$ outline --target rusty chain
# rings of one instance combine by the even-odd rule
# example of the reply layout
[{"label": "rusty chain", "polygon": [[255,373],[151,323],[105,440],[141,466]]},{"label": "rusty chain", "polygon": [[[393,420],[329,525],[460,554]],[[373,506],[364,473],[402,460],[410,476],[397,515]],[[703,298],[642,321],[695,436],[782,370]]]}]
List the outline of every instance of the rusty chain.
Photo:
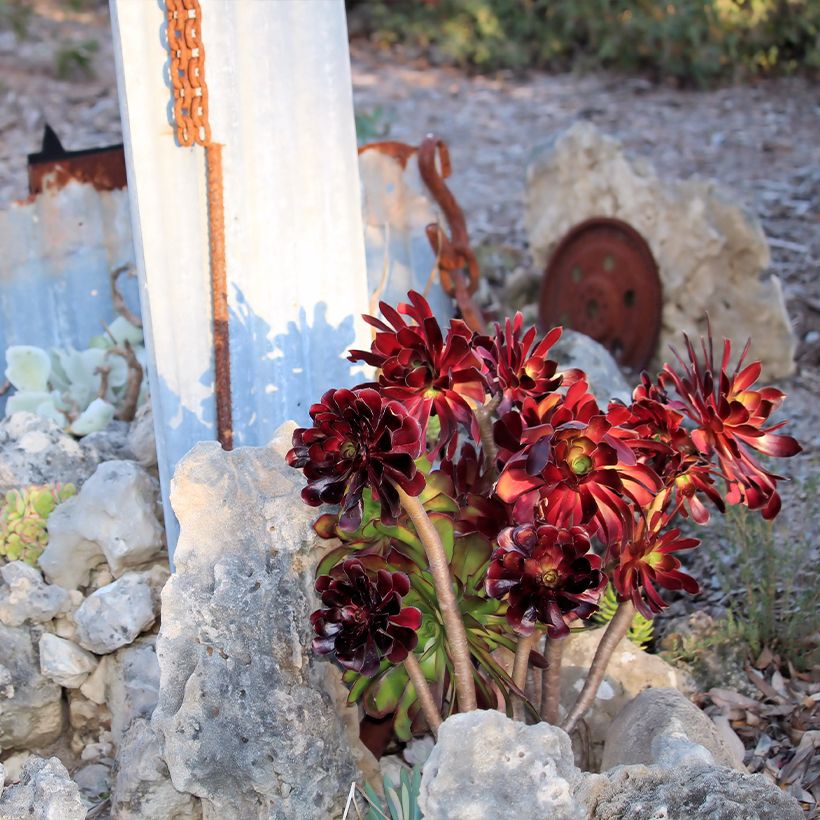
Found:
[{"label": "rusty chain", "polygon": [[197,143],[205,148],[207,181],[215,383],[215,394],[218,438],[224,449],[231,450],[233,443],[228,306],[225,248],[222,145],[212,141],[208,107],[208,90],[205,78],[205,51],[201,36],[202,15],[199,0],[165,0],[167,17],[166,33],[170,59],[170,78],[173,91],[173,107],[177,141],[182,147],[189,147]]}]

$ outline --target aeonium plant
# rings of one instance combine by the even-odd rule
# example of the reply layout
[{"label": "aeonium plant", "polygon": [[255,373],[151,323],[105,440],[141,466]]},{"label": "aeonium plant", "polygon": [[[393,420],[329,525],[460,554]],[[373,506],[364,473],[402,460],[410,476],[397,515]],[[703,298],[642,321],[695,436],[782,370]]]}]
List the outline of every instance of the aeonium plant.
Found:
[{"label": "aeonium plant", "polygon": [[[701,525],[731,504],[743,504],[770,519],[779,512],[778,477],[761,465],[756,456],[790,457],[801,446],[769,420],[785,396],[775,388],[755,388],[761,364],[745,364],[749,345],[730,369],[731,343],[726,340],[718,363],[710,337],[698,349],[685,337],[685,354],[665,365],[655,381],[644,373],[629,404],[613,401],[604,409],[597,404],[583,371],[562,369],[548,354],[562,333],[559,327],[539,338],[535,328],[525,329],[521,314],[496,325],[493,335],[476,334],[456,318],[444,333],[421,294],[410,292],[408,304],[380,306],[383,318],[364,317],[375,330],[370,351],[351,350],[350,360],[376,367],[377,380],[351,389],[329,389],[310,410],[313,426],[295,430],[288,461],[308,479],[301,497],[309,506],[335,505],[314,523],[318,535],[339,540],[318,566],[316,586],[322,605],[312,616],[314,650],[343,666],[351,698],[375,718],[394,714],[394,730],[403,740],[427,726],[435,733],[443,717],[455,711],[502,707],[510,714],[559,723],[561,652],[569,631],[586,627],[610,581],[620,602],[601,639],[583,689],[561,724],[570,732],[592,702],[614,648],[627,631],[637,610],[649,619],[666,607],[661,589],[698,592],[697,582],[683,571],[678,553],[698,547],[698,539],[683,536],[675,521],[686,517]],[[538,711],[524,692],[530,663],[545,669]],[[515,653],[511,674],[499,661],[499,648]]]}]

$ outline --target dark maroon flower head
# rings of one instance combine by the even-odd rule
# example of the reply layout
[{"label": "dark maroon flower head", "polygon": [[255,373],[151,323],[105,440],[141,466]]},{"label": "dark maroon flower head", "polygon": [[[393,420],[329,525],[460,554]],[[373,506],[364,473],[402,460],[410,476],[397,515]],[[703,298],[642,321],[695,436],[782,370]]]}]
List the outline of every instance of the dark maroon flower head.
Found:
[{"label": "dark maroon flower head", "polygon": [[547,357],[548,352],[561,336],[562,328],[553,328],[546,336],[536,343],[537,331],[533,326],[523,332],[523,316],[519,311],[512,320],[506,319],[504,326],[497,322],[495,335],[475,338],[475,347],[485,364],[488,382],[493,393],[502,395],[498,413],[503,413],[528,398],[540,400],[559,386],[562,380],[560,375],[556,375],[557,363]]},{"label": "dark maroon flower head", "polygon": [[549,421],[558,423],[526,428],[522,434],[523,448],[507,462],[496,484],[496,493],[502,501],[514,504],[514,518],[519,524],[538,518],[556,526],[594,526],[606,542],[619,538],[624,521],[630,516],[632,507],[647,507],[664,485],[650,467],[639,463],[632,448],[625,443],[635,438],[636,434],[612,424],[604,413],[585,420],[592,407],[584,400],[581,405],[584,412],[575,419],[570,411],[574,401],[584,399],[586,385],[579,381],[567,392],[566,403],[569,407],[555,407]]},{"label": "dark maroon flower head", "polygon": [[323,608],[312,613],[311,622],[316,635],[313,641],[313,650],[319,654],[333,654],[341,665],[367,676],[373,675],[378,669],[382,659],[386,658],[392,663],[401,663],[416,646],[418,641],[417,631],[421,624],[421,611],[414,607],[402,607],[402,599],[410,589],[408,576],[401,572],[390,572],[385,569],[369,570],[358,560],[350,559],[333,568],[329,575],[320,576],[316,581],[316,589],[320,593]]},{"label": "dark maroon flower head", "polygon": [[539,623],[545,625],[550,638],[560,638],[569,633],[568,624],[577,619],[586,619],[597,609],[598,601],[607,581],[601,570],[601,559],[590,551],[589,534],[580,527],[560,528],[549,525],[525,525],[504,530],[499,536],[497,549],[493,554],[485,582],[486,593],[493,598],[508,598],[507,622],[521,635],[530,635]]},{"label": "dark maroon flower head", "polygon": [[794,437],[774,434],[787,422],[767,425],[769,417],[783,402],[785,394],[774,388],[750,389],[762,371],[759,361],[743,366],[749,347],[747,343],[734,370],[730,374],[731,343],[725,339],[720,367],[716,367],[711,334],[706,341],[702,339],[702,362],[689,339],[685,336],[688,361],[677,355],[679,370],[665,364],[660,377],[662,385],[672,384],[682,400],[675,406],[697,426],[691,435],[697,450],[708,459],[716,454],[722,473],[731,487],[726,499],[730,503],[742,502],[751,509],[761,509],[764,518],[771,519],[779,512],[781,503],[776,487],[781,477],[767,471],[753,458],[753,450],[768,456],[787,457],[799,453],[802,449]]},{"label": "dark maroon flower head", "polygon": [[379,379],[380,390],[387,398],[400,401],[426,432],[429,416],[434,413],[440,420],[439,447],[446,445],[458,431],[459,424],[473,425],[473,413],[468,399],[477,405],[483,403],[486,391],[480,360],[472,348],[473,333],[462,320],[452,320],[446,339],[426,300],[413,290],[408,295],[412,304],[400,304],[397,310],[383,302],[379,306],[386,321],[366,315],[364,320],[377,329],[370,351],[350,350],[350,361],[363,361],[382,370]]},{"label": "dark maroon flower head", "polygon": [[670,553],[697,547],[700,542],[694,538],[682,538],[679,529],[675,528],[663,532],[669,521],[670,516],[655,511],[648,518],[641,516],[626,529],[618,549],[618,564],[614,571],[613,583],[618,594],[622,600],[631,599],[638,610],[648,619],[667,606],[655,586],[673,590],[683,589],[693,594],[698,592],[699,586],[695,580],[680,570],[681,562]]},{"label": "dark maroon flower head", "polygon": [[396,484],[413,497],[424,489],[426,479],[416,468],[415,461],[423,450],[423,435],[419,425],[398,402],[385,400],[377,391],[369,388],[354,389],[329,390],[309,411],[314,423],[313,428],[298,428],[293,435],[293,447],[287,454],[288,464],[303,470],[308,482],[301,497],[308,505],[341,504],[339,523],[344,530],[356,530],[361,522],[363,489],[369,486],[375,499],[381,503],[382,521],[393,522],[401,510]]}]

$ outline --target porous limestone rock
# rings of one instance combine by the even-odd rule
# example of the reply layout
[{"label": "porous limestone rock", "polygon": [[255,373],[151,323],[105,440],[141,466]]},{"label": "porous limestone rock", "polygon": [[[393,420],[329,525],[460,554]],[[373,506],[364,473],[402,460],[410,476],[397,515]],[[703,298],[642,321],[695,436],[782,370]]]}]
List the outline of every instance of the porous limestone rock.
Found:
[{"label": "porous limestone rock", "polygon": [[119,578],[127,569],[138,567],[161,556],[163,552],[164,533],[157,517],[157,483],[140,465],[130,461],[112,461],[101,464],[76,496],[59,505],[48,518],[49,543],[38,560],[48,579],[70,590],[88,584],[91,569],[106,559],[114,576]]},{"label": "porous limestone rock", "polygon": [[61,688],[42,675],[40,670],[38,653],[29,627],[10,627],[0,624],[0,656],[10,682],[0,688],[0,750],[36,748],[55,740],[60,734],[64,723],[64,716]]},{"label": "porous limestone rock", "polygon": [[[599,767],[603,751],[603,745],[610,725],[618,713],[640,692],[650,687],[688,689],[689,682],[685,675],[656,655],[650,655],[624,637],[617,646],[607,667],[605,676],[599,687],[593,704],[584,717],[584,735],[588,741],[582,746],[576,743],[576,753],[586,747],[589,757],[579,761],[583,768],[594,771]],[[604,629],[600,628],[572,634],[566,638],[561,669],[561,718],[566,715],[580,692]]]},{"label": "porous limestone rock", "polygon": [[13,561],[0,567],[0,573],[3,583],[0,587],[0,621],[10,626],[18,626],[27,621],[34,623],[43,623],[51,620],[59,613],[66,611],[70,604],[69,592],[58,586],[46,584],[39,570],[21,561]]},{"label": "porous limestone rock", "polygon": [[51,633],[44,633],[39,640],[40,668],[43,675],[61,686],[68,688],[79,688],[85,681],[90,673],[96,668],[98,661],[96,657],[78,646],[71,641],[61,638]]},{"label": "porous limestone rock", "polygon": [[627,404],[631,399],[631,391],[615,360],[606,348],[598,342],[582,333],[565,328],[559,340],[550,350],[549,357],[558,362],[559,370],[568,370],[576,367],[584,370],[588,377],[588,386],[602,409],[606,408],[611,399],[619,399]]},{"label": "porous limestone rock", "polygon": [[118,650],[115,654],[106,656],[103,661],[105,668],[105,700],[112,714],[112,736],[115,743],[119,743],[124,733],[133,721],[139,718],[150,718],[157,704],[160,682],[160,669],[156,654],[156,637],[152,635],[140,639],[131,645]]},{"label": "porous limestone rock", "polygon": [[202,817],[201,802],[193,795],[177,791],[172,784],[167,767],[161,755],[159,739],[148,720],[141,718],[134,721],[125,733],[120,744],[117,759],[117,770],[111,796],[112,818],[116,820],[198,820]]},{"label": "porous limestone rock", "polygon": [[121,647],[130,644],[144,631],[153,625],[159,613],[159,591],[168,573],[158,566],[150,572],[128,572],[112,583],[97,590],[86,598],[74,615],[78,642],[82,647],[98,654],[109,654]]},{"label": "porous limestone rock", "polygon": [[53,421],[29,412],[18,412],[0,421],[0,450],[3,456],[0,460],[0,494],[27,486],[54,483],[73,483],[78,486],[93,473],[98,463],[97,455],[64,431]]},{"label": "porous limestone rock", "polygon": [[606,736],[601,766],[604,771],[619,765],[640,764],[654,764],[672,768],[688,765],[719,765],[746,771],[720,735],[714,724],[703,711],[693,704],[676,689],[664,688],[651,688],[643,691],[622,709],[610,726]]},{"label": "porous limestone rock", "polygon": [[619,767],[603,775],[589,775],[577,795],[587,807],[589,820],[719,820],[801,820],[804,816],[796,800],[779,789],[762,775],[742,773],[733,769],[710,766],[686,766],[672,767],[633,765]]},{"label": "porous limestone rock", "polygon": [[280,430],[273,446],[223,451],[216,441],[199,443],[179,463],[172,483],[171,502],[182,528],[175,555],[176,570],[162,592],[162,622],[156,646],[161,673],[159,701],[151,722],[162,739],[163,753],[176,789],[202,797],[206,816],[256,818],[326,817],[342,810],[348,790],[357,773],[348,742],[329,695],[312,684],[310,672],[315,662],[310,652],[309,616],[315,563],[318,558],[311,523],[317,514],[301,503],[302,474],[288,467],[282,456],[293,426]]},{"label": "porous limestone rock", "polygon": [[426,820],[483,820],[487,818],[550,818],[554,820],[584,820],[585,811],[572,795],[581,782],[582,774],[575,766],[569,737],[563,730],[545,723],[528,726],[510,719],[496,710],[478,710],[449,717],[440,727],[437,742],[423,768],[419,804]]},{"label": "porous limestone rock", "polygon": [[79,788],[70,778],[67,771],[58,758],[54,757],[47,759],[31,756],[21,771],[20,781],[4,789],[0,798],[0,817],[4,820],[84,820],[87,812],[80,796]]},{"label": "porous limestone rock", "polygon": [[626,158],[621,142],[600,132],[589,122],[578,122],[537,151],[527,170],[526,223],[535,266],[542,271],[559,241],[574,226],[592,217],[618,218],[636,228],[648,242],[658,266],[663,289],[662,327],[658,349],[663,356],[670,342],[679,346],[681,330],[695,336],[706,331],[706,313],[710,316],[715,338],[725,336],[735,341],[738,354],[749,335],[754,339],[753,357],[761,359],[767,378],[786,377],[794,372],[795,338],[787,314],[779,278],[766,275],[771,260],[766,239],[758,220],[713,181],[694,179],[683,181],[662,180],[647,162]]}]

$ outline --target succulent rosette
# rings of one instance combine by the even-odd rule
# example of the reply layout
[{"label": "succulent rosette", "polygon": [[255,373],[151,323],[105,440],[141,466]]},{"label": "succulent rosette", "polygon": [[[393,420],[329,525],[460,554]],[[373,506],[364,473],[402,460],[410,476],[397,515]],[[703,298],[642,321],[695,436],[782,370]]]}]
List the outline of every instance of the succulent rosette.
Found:
[{"label": "succulent rosette", "polygon": [[316,589],[321,595],[322,608],[311,614],[311,622],[316,636],[313,640],[313,650],[319,654],[332,654],[341,666],[367,676],[373,675],[379,668],[382,659],[386,658],[392,663],[401,663],[416,646],[418,641],[417,631],[421,625],[421,611],[415,607],[402,605],[402,598],[409,592],[410,584],[406,574],[381,568],[374,571],[356,559],[349,559],[316,580]]},{"label": "succulent rosette", "polygon": [[303,470],[308,483],[302,492],[302,498],[308,505],[341,504],[339,523],[343,529],[356,530],[362,518],[362,494],[365,487],[369,487],[375,500],[381,504],[381,519],[392,523],[402,510],[395,484],[412,496],[417,496],[425,487],[425,477],[417,470],[415,460],[422,454],[423,438],[420,426],[398,402],[387,400],[374,389],[360,388],[353,390],[327,390],[319,403],[309,408],[314,427],[296,429],[293,434],[293,447],[287,454],[288,464]]},{"label": "succulent rosette", "polygon": [[438,449],[450,442],[457,433],[460,424],[469,427],[474,423],[472,407],[483,403],[486,393],[481,361],[472,346],[473,334],[462,320],[452,320],[446,339],[426,300],[417,291],[408,293],[410,304],[401,304],[397,310],[382,302],[379,307],[386,321],[370,316],[363,317],[377,331],[370,351],[351,350],[349,359],[354,362],[363,361],[381,370],[378,385],[380,391],[386,398],[399,401],[426,431],[430,415],[434,413],[439,421]]},{"label": "succulent rosette", "polygon": [[531,635],[539,623],[545,627],[550,638],[565,637],[573,620],[590,618],[608,580],[602,571],[600,558],[591,551],[589,534],[580,527],[562,528],[541,524],[508,528],[501,532],[485,580],[486,593],[492,598],[507,598],[507,621],[519,635]]},{"label": "succulent rosette", "polygon": [[779,512],[781,504],[776,482],[782,478],[766,470],[753,458],[753,451],[769,456],[790,457],[802,451],[799,443],[791,436],[775,434],[786,422],[767,424],[771,414],[780,407],[785,397],[783,392],[771,387],[751,389],[761,373],[761,362],[755,362],[743,367],[749,348],[748,342],[733,371],[729,371],[732,344],[725,339],[720,367],[716,367],[712,339],[702,342],[702,362],[688,338],[684,336],[688,362],[676,353],[679,369],[666,364],[660,376],[661,385],[673,385],[681,400],[675,406],[695,424],[691,437],[698,451],[706,457],[716,455],[723,475],[730,484],[728,503],[742,502],[751,509],[760,509],[764,518],[771,519]]},{"label": "succulent rosette", "polygon": [[554,328],[536,343],[537,331],[535,326],[523,331],[523,316],[519,311],[512,320],[507,319],[503,325],[496,323],[494,336],[476,337],[475,348],[483,360],[487,373],[487,380],[493,393],[500,396],[499,412],[503,413],[528,398],[541,398],[546,394],[555,390],[562,382],[562,375],[557,375],[557,363],[547,357],[548,352],[561,336],[562,328]]},{"label": "succulent rosette", "polygon": [[670,553],[696,548],[700,543],[698,539],[681,537],[679,528],[666,529],[669,523],[669,515],[657,511],[646,517],[640,516],[624,531],[622,540],[617,549],[617,565],[613,573],[613,583],[621,600],[631,599],[637,610],[647,618],[651,618],[667,606],[656,587],[674,590],[682,589],[693,594],[699,592],[699,586],[693,578],[682,571],[680,560]]}]

